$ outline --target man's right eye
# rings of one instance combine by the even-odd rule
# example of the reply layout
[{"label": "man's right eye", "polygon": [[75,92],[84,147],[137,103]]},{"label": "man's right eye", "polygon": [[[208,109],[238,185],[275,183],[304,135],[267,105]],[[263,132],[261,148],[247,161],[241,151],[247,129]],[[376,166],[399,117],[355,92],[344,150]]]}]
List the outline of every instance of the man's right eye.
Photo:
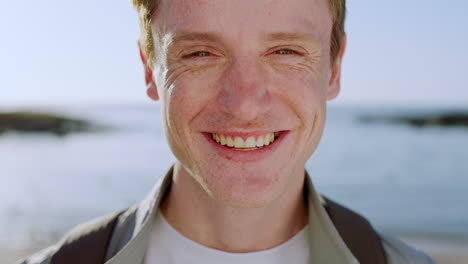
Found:
[{"label": "man's right eye", "polygon": [[199,57],[207,57],[213,55],[209,52],[205,51],[196,51],[198,52],[194,52],[187,55],[183,56],[184,58]]}]

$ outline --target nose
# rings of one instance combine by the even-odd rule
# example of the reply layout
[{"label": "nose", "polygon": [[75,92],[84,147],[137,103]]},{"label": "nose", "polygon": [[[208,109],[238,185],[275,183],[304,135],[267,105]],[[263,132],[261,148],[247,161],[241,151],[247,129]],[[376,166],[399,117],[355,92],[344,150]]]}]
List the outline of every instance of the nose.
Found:
[{"label": "nose", "polygon": [[260,61],[245,56],[232,61],[224,73],[222,84],[222,89],[219,94],[218,101],[222,111],[241,121],[253,121],[267,113],[271,107],[271,95],[269,90],[268,75],[266,71],[262,66]]}]

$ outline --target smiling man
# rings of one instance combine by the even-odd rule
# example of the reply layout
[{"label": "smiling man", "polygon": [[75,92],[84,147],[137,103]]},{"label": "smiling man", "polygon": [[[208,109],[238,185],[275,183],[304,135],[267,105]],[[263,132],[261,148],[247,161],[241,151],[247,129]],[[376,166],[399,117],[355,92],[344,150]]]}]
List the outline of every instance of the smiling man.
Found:
[{"label": "smiling man", "polygon": [[140,51],[146,74],[147,92],[150,98],[161,101],[162,120],[169,145],[178,161],[144,201],[123,212],[82,225],[68,234],[61,243],[27,259],[23,263],[237,263],[433,263],[426,255],[410,248],[397,240],[375,232],[365,219],[316,193],[303,167],[318,145],[324,127],[327,101],[336,97],[340,89],[341,64],[346,44],[344,30],[345,0],[133,0],[139,15],[141,28]]}]

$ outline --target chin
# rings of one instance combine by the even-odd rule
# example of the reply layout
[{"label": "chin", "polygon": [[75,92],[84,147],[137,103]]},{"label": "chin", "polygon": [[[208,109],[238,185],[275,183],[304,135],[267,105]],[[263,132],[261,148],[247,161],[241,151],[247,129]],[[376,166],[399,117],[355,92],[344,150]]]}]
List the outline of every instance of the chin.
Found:
[{"label": "chin", "polygon": [[259,208],[267,205],[279,197],[284,188],[286,179],[281,179],[281,175],[279,171],[273,172],[269,172],[258,170],[250,172],[240,169],[236,170],[228,171],[225,170],[219,174],[213,171],[208,174],[210,177],[204,179],[213,199],[230,207],[239,208]]}]

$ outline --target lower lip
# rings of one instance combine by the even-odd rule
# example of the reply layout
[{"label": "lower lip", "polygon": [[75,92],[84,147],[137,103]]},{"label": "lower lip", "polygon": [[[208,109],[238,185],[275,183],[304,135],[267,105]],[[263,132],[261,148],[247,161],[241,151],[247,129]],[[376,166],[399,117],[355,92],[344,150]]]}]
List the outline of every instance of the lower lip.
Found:
[{"label": "lower lip", "polygon": [[288,135],[290,131],[282,131],[279,137],[271,144],[255,150],[246,151],[238,150],[225,146],[219,144],[214,141],[211,136],[211,133],[203,133],[208,142],[212,145],[217,153],[223,157],[229,160],[239,162],[256,162],[264,159],[275,152]]}]

